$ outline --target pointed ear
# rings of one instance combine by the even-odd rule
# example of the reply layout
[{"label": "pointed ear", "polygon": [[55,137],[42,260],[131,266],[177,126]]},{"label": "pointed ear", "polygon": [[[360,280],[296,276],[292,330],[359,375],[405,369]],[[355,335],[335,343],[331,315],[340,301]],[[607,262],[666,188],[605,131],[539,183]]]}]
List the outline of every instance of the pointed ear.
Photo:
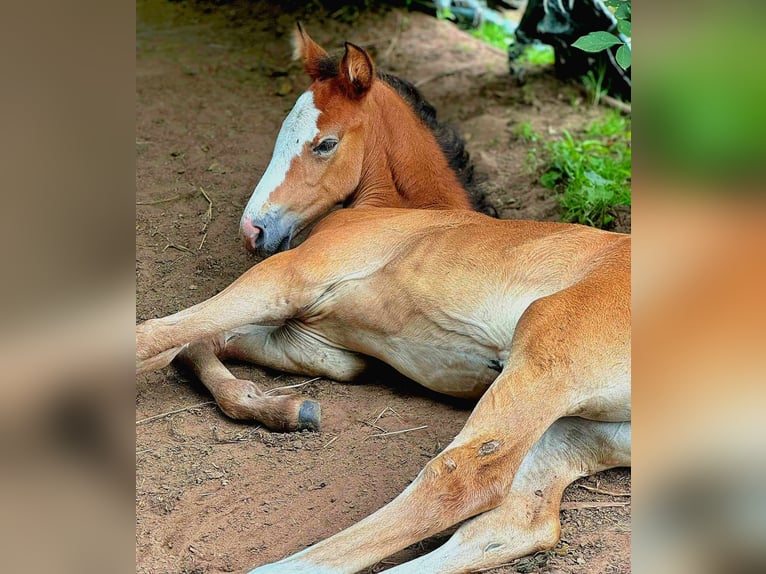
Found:
[{"label": "pointed ear", "polygon": [[299,21],[293,34],[293,59],[301,59],[305,70],[312,80],[318,80],[321,76],[322,62],[328,60],[328,55],[326,51],[312,40],[303,28]]},{"label": "pointed ear", "polygon": [[345,45],[345,52],[340,64],[339,74],[342,81],[345,85],[350,96],[356,98],[360,97],[370,88],[375,77],[375,66],[369,54],[363,49],[357,46],[347,42]]}]

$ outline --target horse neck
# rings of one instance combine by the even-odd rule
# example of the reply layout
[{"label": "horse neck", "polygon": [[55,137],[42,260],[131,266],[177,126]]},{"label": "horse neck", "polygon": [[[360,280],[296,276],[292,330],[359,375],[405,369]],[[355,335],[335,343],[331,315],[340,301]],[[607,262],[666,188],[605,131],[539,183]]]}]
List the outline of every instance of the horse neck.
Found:
[{"label": "horse neck", "polygon": [[374,83],[367,99],[370,121],[368,125],[365,154],[360,184],[350,206],[381,207],[397,207],[423,209],[472,209],[468,196],[448,162],[432,131],[420,120],[410,106],[389,86],[381,81]]}]

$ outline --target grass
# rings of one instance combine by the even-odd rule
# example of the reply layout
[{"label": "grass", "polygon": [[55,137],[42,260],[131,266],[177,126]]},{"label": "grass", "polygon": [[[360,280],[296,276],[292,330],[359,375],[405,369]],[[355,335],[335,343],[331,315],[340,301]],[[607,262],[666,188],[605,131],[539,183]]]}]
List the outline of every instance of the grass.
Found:
[{"label": "grass", "polygon": [[[564,130],[562,137],[531,148],[530,159],[543,169],[539,182],[558,193],[557,199],[562,209],[562,220],[607,229],[614,220],[614,208],[619,205],[631,205],[631,129],[630,120],[614,112],[589,126],[580,134],[574,135]],[[521,124],[517,129],[517,137],[530,144],[538,144],[540,139],[529,124]]]},{"label": "grass", "polygon": [[[515,38],[513,34],[508,34],[505,28],[493,22],[486,21],[478,28],[469,31],[471,35],[491,45],[504,51],[508,50],[509,46],[515,42]],[[518,60],[519,62],[534,65],[553,65],[554,61],[554,52],[551,46],[540,44],[533,44],[526,47],[523,53]]]},{"label": "grass", "polygon": [[513,42],[514,38],[513,34],[508,34],[504,28],[492,22],[484,21],[479,28],[474,29],[470,31],[471,35],[501,50],[506,51],[509,45]]},{"label": "grass", "polygon": [[548,45],[540,44],[532,44],[527,46],[523,54],[519,59],[520,62],[535,65],[544,66],[553,65],[555,61],[555,56],[553,47]]},{"label": "grass", "polygon": [[609,86],[604,83],[606,71],[606,67],[602,64],[597,71],[589,70],[587,74],[581,78],[581,81],[586,90],[591,96],[592,100],[591,101],[592,105],[598,104],[602,97],[608,93],[608,88]]}]

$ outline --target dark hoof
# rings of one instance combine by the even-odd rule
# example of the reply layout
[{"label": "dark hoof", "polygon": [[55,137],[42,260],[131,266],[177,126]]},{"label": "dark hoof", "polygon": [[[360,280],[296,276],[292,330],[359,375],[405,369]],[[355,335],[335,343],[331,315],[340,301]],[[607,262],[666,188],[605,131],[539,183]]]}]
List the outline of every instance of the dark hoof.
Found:
[{"label": "dark hoof", "polygon": [[304,400],[299,409],[297,431],[306,430],[317,431],[320,429],[321,413],[321,407],[318,402],[311,400]]}]

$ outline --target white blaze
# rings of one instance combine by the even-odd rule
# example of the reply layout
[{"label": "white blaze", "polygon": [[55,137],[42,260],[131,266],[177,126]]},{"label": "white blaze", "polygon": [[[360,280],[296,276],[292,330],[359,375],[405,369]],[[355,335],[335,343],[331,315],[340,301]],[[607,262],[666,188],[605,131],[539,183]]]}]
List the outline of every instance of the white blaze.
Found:
[{"label": "white blaze", "polygon": [[277,138],[272,158],[265,172],[256,187],[244,211],[243,218],[253,218],[268,210],[269,204],[268,200],[271,193],[283,183],[293,159],[300,154],[305,144],[313,140],[319,132],[317,125],[320,111],[314,106],[313,91],[307,91],[298,98],[295,105],[284,121]]}]

